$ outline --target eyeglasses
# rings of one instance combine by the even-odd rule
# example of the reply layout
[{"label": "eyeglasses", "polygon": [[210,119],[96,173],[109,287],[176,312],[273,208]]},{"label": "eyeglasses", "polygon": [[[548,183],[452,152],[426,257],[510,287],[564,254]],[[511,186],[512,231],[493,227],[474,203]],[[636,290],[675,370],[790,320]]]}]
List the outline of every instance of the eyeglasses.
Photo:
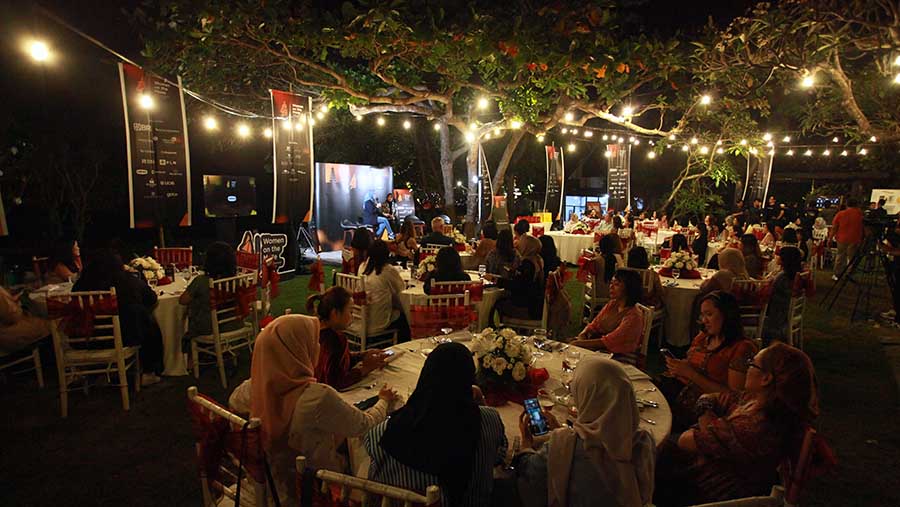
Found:
[{"label": "eyeglasses", "polygon": [[749,368],[755,368],[761,371],[761,372],[765,372],[765,370],[760,366],[756,364],[755,363],[753,358],[748,358],[746,362],[746,366]]}]

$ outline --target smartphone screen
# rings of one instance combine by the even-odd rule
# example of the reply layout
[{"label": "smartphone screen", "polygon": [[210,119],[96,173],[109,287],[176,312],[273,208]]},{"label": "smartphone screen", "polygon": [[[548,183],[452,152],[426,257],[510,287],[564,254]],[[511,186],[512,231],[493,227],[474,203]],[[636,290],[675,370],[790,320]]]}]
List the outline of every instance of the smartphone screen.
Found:
[{"label": "smartphone screen", "polygon": [[530,430],[533,435],[538,436],[546,434],[549,432],[549,427],[546,420],[543,415],[537,398],[533,398],[524,400],[524,407],[530,418]]}]

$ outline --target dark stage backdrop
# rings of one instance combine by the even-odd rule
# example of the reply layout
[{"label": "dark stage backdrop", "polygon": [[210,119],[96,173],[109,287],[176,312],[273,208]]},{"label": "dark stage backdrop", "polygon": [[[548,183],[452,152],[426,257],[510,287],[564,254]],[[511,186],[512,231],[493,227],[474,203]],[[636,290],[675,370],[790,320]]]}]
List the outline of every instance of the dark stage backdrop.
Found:
[{"label": "dark stage backdrop", "polygon": [[326,163],[315,163],[315,220],[317,225],[318,237],[323,251],[340,250],[343,246],[343,231],[341,225],[342,220],[346,219],[352,222],[360,222],[362,218],[363,203],[368,193],[372,192],[380,204],[386,195],[393,190],[393,176],[391,167],[380,168],[361,165]]}]

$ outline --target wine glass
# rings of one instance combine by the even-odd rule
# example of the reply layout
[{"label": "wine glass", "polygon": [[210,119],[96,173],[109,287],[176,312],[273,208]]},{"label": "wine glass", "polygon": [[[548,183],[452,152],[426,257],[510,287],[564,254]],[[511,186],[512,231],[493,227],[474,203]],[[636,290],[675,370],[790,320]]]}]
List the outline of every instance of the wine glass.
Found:
[{"label": "wine glass", "polygon": [[678,268],[672,268],[671,271],[672,276],[676,281],[680,278],[681,272],[682,271]]},{"label": "wine glass", "polygon": [[483,280],[486,273],[486,265],[481,263],[478,267],[479,277],[482,281]]},{"label": "wine glass", "polygon": [[582,356],[581,352],[570,347],[565,354],[565,361],[569,368],[573,370],[576,368]]},{"label": "wine glass", "polygon": [[442,338],[434,337],[432,338],[435,344],[447,343],[453,341],[447,337],[454,329],[449,327],[444,327],[439,329],[443,334]]}]

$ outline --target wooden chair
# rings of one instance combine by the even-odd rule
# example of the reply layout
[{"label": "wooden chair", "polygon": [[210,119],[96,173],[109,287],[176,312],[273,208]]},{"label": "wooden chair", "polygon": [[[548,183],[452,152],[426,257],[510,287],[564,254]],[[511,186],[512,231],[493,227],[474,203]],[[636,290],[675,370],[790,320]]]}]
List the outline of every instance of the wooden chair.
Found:
[{"label": "wooden chair", "polygon": [[33,366],[30,368],[27,367],[20,371],[24,372],[32,370],[35,371],[37,381],[40,389],[44,389],[44,381],[43,372],[39,348],[39,343],[31,345],[31,352],[23,356],[19,353],[23,351],[13,352],[6,352],[0,351],[0,371],[8,369],[20,364],[31,362]]},{"label": "wooden chair", "polygon": [[438,506],[441,502],[440,488],[435,485],[428,486],[424,495],[411,491],[377,482],[327,470],[314,470],[307,467],[307,459],[303,456],[297,456],[296,463],[298,496],[301,500],[300,507],[342,507],[379,505],[383,507],[399,506],[408,507],[419,507]]},{"label": "wooden chair", "polygon": [[179,269],[184,269],[193,265],[193,247],[158,247],[154,246],[153,257],[161,266],[165,267],[173,264]]},{"label": "wooden chair", "polygon": [[642,314],[643,316],[643,328],[642,339],[640,348],[640,352],[637,358],[636,366],[641,369],[646,369],[646,360],[648,353],[649,344],[651,332],[655,314],[654,307],[644,305],[639,303],[635,305]]},{"label": "wooden chair", "polygon": [[[69,388],[75,379],[88,375],[104,374],[109,378],[110,374],[117,374],[123,409],[130,410],[127,374],[129,368],[134,367],[135,390],[140,392],[140,371],[139,346],[124,347],[114,287],[107,291],[73,292],[65,294],[48,293],[47,300],[48,312],[51,317],[51,331],[59,380],[61,414],[64,419],[69,414],[67,405]],[[93,348],[79,348],[88,344]]]},{"label": "wooden chair", "polygon": [[211,399],[199,393],[196,386],[187,389],[189,411],[196,440],[195,445],[201,485],[203,507],[212,507],[224,504],[223,499],[227,498],[234,505],[269,506],[268,497],[278,494],[267,487],[265,456],[261,441],[261,421],[257,418],[245,419],[231,412]]},{"label": "wooden chair", "polygon": [[763,329],[768,303],[768,296],[767,291],[770,281],[766,280],[734,280],[731,291],[739,301],[741,317],[746,336],[753,339],[761,346]]},{"label": "wooden chair", "polygon": [[421,260],[427,257],[432,255],[436,255],[440,249],[444,248],[447,245],[440,245],[428,244],[420,246],[419,251],[419,259]]},{"label": "wooden chair", "polygon": [[413,226],[417,238],[419,238],[425,236],[425,224],[423,223],[414,223]]},{"label": "wooden chair", "polygon": [[[197,336],[191,339],[191,351],[195,378],[199,378],[200,363],[199,358],[200,354],[213,356],[217,364],[222,387],[227,389],[227,379],[224,364],[224,354],[230,354],[236,362],[237,358],[235,351],[246,346],[251,352],[254,340],[258,332],[254,309],[257,301],[255,274],[240,274],[233,277],[218,279],[210,279],[210,306],[212,331],[210,335]],[[226,331],[221,328],[230,323],[241,323],[237,329]],[[251,317],[250,322],[241,322],[247,316]]]},{"label": "wooden chair", "polygon": [[336,273],[335,285],[345,288],[353,295],[351,312],[352,316],[352,325],[344,332],[348,339],[349,344],[363,351],[371,348],[382,347],[389,344],[396,345],[398,341],[398,331],[394,329],[387,329],[375,334],[369,334],[368,327],[368,316],[369,308],[365,286],[365,278],[350,274]]},{"label": "wooden chair", "polygon": [[270,285],[264,274],[266,259],[263,259],[261,253],[256,253],[236,251],[237,273],[244,274],[253,275],[257,281],[258,288],[258,298],[261,303],[258,308],[255,308],[257,314],[255,317],[257,322],[270,312],[271,306],[271,298]]},{"label": "wooden chair", "polygon": [[789,306],[788,319],[788,344],[802,350],[804,346],[803,331],[803,315],[806,303],[806,296],[796,296],[791,298]]},{"label": "wooden chair", "polygon": [[[587,262],[594,262],[594,269],[588,271],[587,277],[583,286],[583,316],[582,320],[585,325],[589,324],[604,305],[609,301],[608,290],[608,284],[604,281],[601,266],[596,257]],[[583,255],[589,252],[585,251]]]},{"label": "wooden chair", "polygon": [[412,339],[416,339],[440,335],[442,328],[450,328],[454,331],[470,328],[472,322],[477,322],[477,315],[470,301],[470,292],[466,289],[462,294],[416,295],[411,298],[410,314],[411,318],[410,326]]},{"label": "wooden chair", "polygon": [[690,507],[782,507],[786,505],[785,500],[785,492],[783,487],[779,486],[773,486],[772,490],[769,496],[759,497],[753,497],[701,504]]},{"label": "wooden chair", "polygon": [[[655,307],[646,305],[653,309],[653,317],[650,330],[658,330],[657,336],[658,338],[657,345],[661,347],[664,330],[664,325],[666,314],[665,307]],[[651,270],[647,269],[624,268],[630,270],[635,271],[640,275],[641,279],[644,299],[652,291],[655,284],[655,280],[659,275]]]}]

